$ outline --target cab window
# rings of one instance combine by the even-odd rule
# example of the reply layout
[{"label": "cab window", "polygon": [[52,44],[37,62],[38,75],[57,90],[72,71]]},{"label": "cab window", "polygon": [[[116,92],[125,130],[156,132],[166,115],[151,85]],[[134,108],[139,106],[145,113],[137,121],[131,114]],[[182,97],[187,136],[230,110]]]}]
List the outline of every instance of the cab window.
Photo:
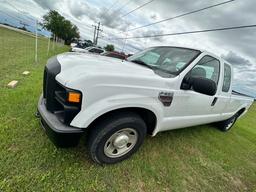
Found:
[{"label": "cab window", "polygon": [[218,84],[220,69],[220,61],[215,58],[207,55],[203,57],[191,71],[190,74],[191,77],[201,77],[206,78],[212,80],[217,84]]},{"label": "cab window", "polygon": [[224,64],[224,77],[222,89],[223,92],[228,92],[230,88],[231,82],[231,68],[228,64]]}]

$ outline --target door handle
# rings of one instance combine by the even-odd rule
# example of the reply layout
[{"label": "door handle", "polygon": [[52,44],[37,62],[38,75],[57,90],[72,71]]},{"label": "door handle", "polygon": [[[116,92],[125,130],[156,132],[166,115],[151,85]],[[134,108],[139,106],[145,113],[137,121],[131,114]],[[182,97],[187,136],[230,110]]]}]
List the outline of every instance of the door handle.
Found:
[{"label": "door handle", "polygon": [[214,97],[213,102],[212,100],[211,106],[214,106],[216,103],[218,99],[217,97]]}]

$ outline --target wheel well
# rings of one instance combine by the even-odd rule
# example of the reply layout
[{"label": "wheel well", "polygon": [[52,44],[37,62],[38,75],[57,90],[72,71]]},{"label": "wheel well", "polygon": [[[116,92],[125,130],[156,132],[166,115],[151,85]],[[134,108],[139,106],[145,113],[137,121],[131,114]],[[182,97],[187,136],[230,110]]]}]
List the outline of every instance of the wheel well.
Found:
[{"label": "wheel well", "polygon": [[241,109],[237,112],[238,116],[239,117],[246,109],[247,108],[243,108]]},{"label": "wheel well", "polygon": [[127,112],[131,112],[136,113],[143,119],[146,124],[147,128],[147,132],[148,134],[152,134],[156,125],[157,120],[156,116],[153,112],[149,110],[144,108],[130,107],[128,108],[123,108],[114,110],[106,113],[97,118],[90,124],[88,128],[93,127],[93,126],[96,122],[101,121],[101,120],[110,117],[108,116],[113,116],[113,115]]}]

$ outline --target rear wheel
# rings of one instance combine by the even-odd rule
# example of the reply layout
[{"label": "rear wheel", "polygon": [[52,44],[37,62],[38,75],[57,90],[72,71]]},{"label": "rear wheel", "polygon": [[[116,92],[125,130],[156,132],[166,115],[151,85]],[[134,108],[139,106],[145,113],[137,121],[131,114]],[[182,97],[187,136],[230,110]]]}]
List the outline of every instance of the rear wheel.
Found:
[{"label": "rear wheel", "polygon": [[235,115],[228,119],[224,121],[218,123],[218,126],[221,131],[226,132],[230,130],[232,128],[236,121],[238,117],[238,114],[235,114]]},{"label": "rear wheel", "polygon": [[136,152],[143,142],[146,134],[146,125],[140,116],[134,113],[130,113],[118,114],[116,113],[111,115],[97,123],[92,127],[91,126],[90,132],[88,136],[89,146],[89,152],[92,159],[98,163],[103,164],[111,164],[119,162],[129,157]]}]

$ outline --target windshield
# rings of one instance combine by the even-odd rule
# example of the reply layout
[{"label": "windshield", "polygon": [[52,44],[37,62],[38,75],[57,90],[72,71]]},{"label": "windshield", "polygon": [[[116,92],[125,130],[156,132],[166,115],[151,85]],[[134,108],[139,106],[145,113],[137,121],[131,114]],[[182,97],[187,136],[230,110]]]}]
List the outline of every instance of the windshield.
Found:
[{"label": "windshield", "polygon": [[133,62],[138,63],[142,63],[145,65],[147,65],[153,69],[156,69],[161,70],[174,75],[177,75],[191,62],[199,55],[200,51],[191,49],[184,48],[170,47],[153,47],[155,48],[150,48],[136,54],[128,58],[127,60]]}]

